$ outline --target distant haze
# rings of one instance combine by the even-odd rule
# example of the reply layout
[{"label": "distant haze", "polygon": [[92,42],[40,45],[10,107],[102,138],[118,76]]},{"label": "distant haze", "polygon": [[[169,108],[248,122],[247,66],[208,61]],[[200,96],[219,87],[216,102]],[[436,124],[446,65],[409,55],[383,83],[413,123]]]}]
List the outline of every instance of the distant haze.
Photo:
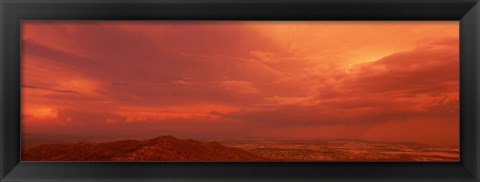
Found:
[{"label": "distant haze", "polygon": [[127,138],[145,138],[164,135],[170,135],[181,138],[226,140],[241,139],[314,140],[343,139],[422,143],[440,145],[458,146],[459,134],[459,25],[457,21],[413,22],[392,21],[388,22],[303,22],[181,21],[22,21],[22,131],[37,136],[93,136]]}]

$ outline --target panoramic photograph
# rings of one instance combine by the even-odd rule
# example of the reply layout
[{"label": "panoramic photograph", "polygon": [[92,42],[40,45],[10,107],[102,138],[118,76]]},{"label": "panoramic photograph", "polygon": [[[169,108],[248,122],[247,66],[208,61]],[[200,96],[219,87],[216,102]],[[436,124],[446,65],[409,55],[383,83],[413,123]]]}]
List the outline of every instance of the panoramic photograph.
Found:
[{"label": "panoramic photograph", "polygon": [[21,161],[32,161],[181,162],[359,162],[365,161],[386,162],[459,162],[459,21],[21,21]]}]

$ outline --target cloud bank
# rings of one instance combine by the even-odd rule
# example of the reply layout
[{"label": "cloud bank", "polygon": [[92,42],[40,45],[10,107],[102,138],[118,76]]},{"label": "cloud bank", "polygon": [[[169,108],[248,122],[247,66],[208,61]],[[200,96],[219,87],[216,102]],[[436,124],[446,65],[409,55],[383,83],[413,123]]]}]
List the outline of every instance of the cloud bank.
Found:
[{"label": "cloud bank", "polygon": [[167,134],[182,137],[217,139],[333,139],[337,138],[427,143],[445,145],[458,145],[459,105],[459,77],[458,22],[224,22],[114,22],[102,21],[68,22],[54,21],[22,22],[22,124],[25,132],[45,134],[93,135],[115,137],[147,137]]}]

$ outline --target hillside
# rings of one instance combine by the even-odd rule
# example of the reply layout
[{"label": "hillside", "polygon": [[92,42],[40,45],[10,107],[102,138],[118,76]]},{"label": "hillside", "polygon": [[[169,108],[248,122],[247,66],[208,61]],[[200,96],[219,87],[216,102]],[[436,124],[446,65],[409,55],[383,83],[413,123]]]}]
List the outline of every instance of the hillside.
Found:
[{"label": "hillside", "polygon": [[44,144],[36,146],[23,148],[22,153],[22,160],[27,161],[253,161],[264,160],[263,158],[243,150],[235,148],[226,147],[217,142],[211,142],[207,143],[189,139],[185,140],[177,139],[171,136],[163,136],[144,141],[132,140],[126,140],[104,143],[85,143],[63,144]]}]

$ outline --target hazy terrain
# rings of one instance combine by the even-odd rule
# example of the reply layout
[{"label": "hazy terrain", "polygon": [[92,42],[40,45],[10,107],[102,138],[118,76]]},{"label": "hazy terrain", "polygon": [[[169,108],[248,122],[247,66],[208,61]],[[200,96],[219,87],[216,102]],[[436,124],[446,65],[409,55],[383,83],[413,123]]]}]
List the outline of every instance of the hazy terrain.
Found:
[{"label": "hazy terrain", "polygon": [[292,141],[288,142],[270,141],[247,141],[227,142],[224,146],[239,148],[250,152],[254,154],[271,160],[304,161],[459,161],[459,150],[454,148],[436,146],[420,144],[398,143],[393,143],[366,141],[339,140],[333,141]]},{"label": "hazy terrain", "polygon": [[326,141],[274,141],[258,140],[224,141],[219,142],[211,141],[205,142],[189,139],[178,139],[171,136],[162,136],[147,140],[127,140],[86,142],[62,141],[53,142],[49,144],[43,143],[24,144],[22,151],[22,160],[27,161],[459,161],[459,150],[454,148],[418,144],[377,142],[367,141],[340,140]]}]

